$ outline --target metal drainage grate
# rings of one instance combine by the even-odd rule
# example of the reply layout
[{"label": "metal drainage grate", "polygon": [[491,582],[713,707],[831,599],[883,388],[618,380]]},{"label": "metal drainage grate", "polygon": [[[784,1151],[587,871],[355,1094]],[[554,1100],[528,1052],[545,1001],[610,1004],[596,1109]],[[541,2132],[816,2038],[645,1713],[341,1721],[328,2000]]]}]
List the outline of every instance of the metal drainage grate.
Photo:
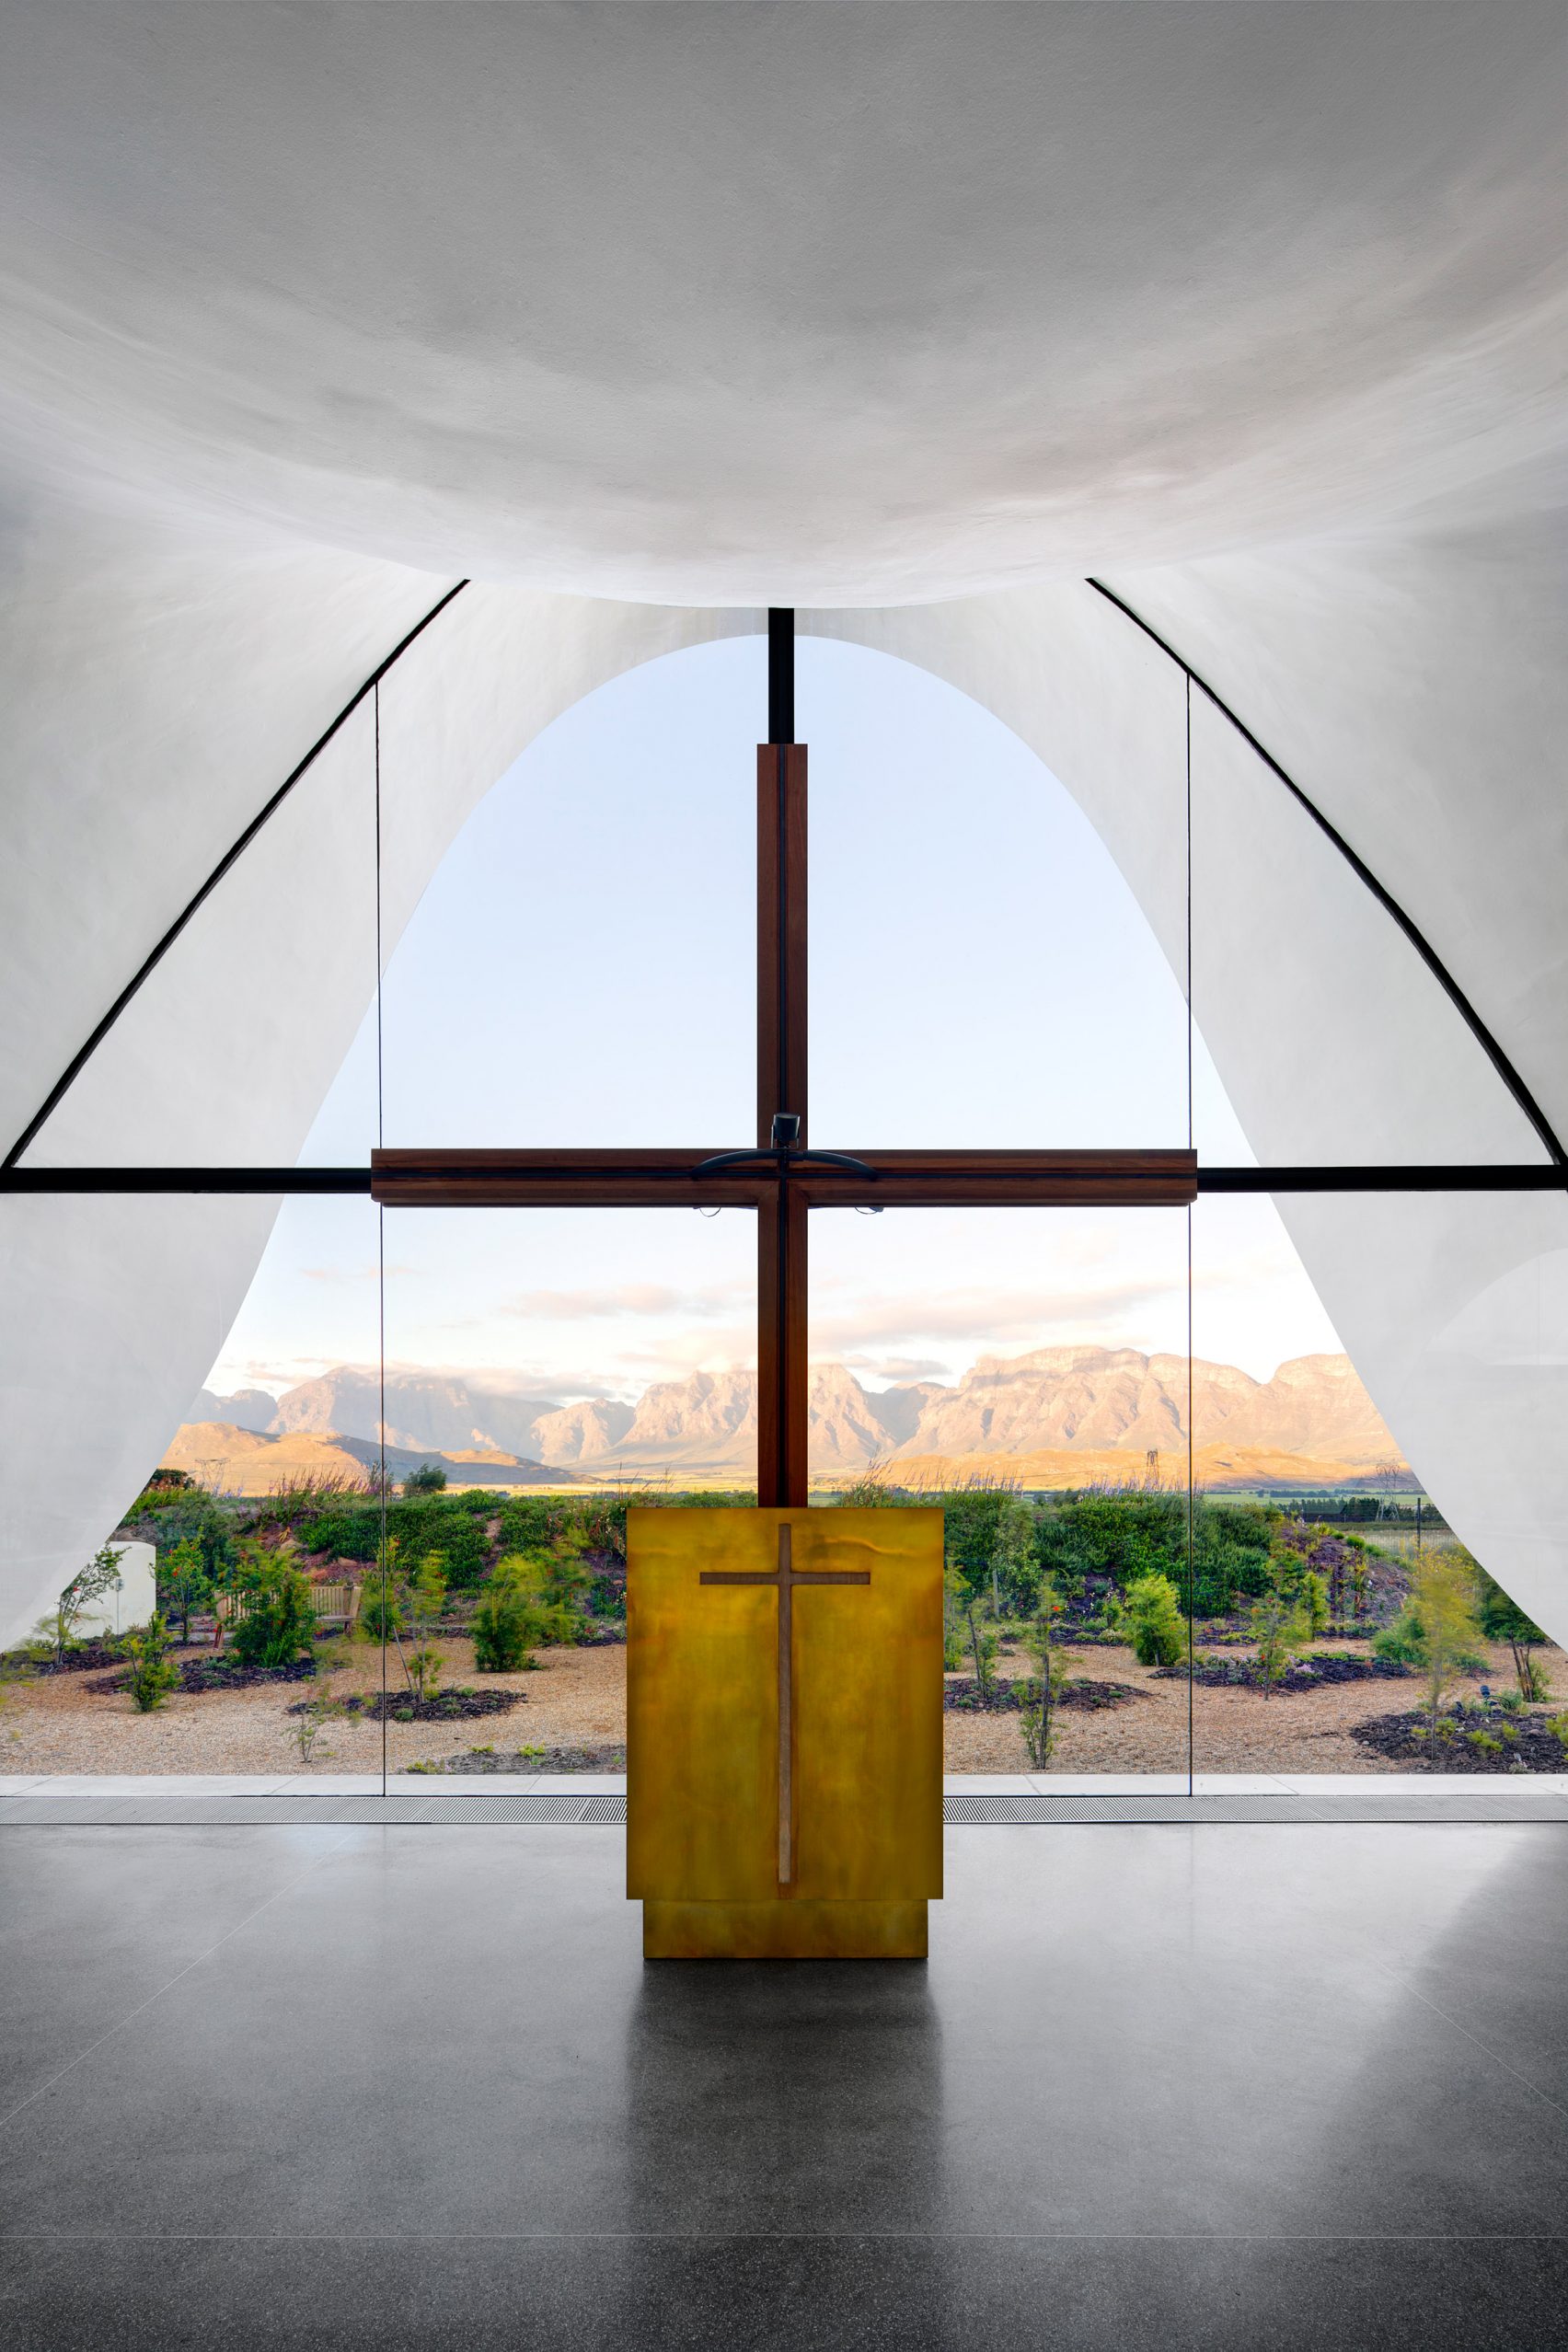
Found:
[{"label": "metal drainage grate", "polygon": [[[477,1792],[461,1795],[285,1795],[278,1796],[42,1795],[0,1798],[0,1826],[101,1827],[117,1826],[575,1826],[624,1827],[628,1799],[616,1792],[488,1794]],[[1397,1792],[1339,1797],[1250,1794],[1179,1796],[948,1794],[943,1816],[948,1827],[1139,1825],[1243,1825],[1517,1823],[1568,1823],[1568,1794],[1494,1788],[1477,1792]]]},{"label": "metal drainage grate", "polygon": [[1521,1791],[1300,1797],[1286,1793],[1180,1796],[950,1795],[944,1800],[944,1820],[951,1827],[1110,1825],[1303,1825],[1329,1823],[1398,1824],[1486,1822],[1568,1822],[1568,1797]]}]

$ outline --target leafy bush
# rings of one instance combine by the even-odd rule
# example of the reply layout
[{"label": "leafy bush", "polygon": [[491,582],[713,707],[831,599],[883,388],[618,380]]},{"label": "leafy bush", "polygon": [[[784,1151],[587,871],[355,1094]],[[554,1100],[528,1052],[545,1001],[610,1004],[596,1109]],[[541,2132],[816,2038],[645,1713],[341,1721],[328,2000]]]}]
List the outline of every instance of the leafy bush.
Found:
[{"label": "leafy bush", "polygon": [[426,1494],[444,1493],[447,1486],[447,1474],[445,1470],[436,1465],[426,1463],[420,1466],[408,1474],[403,1483],[403,1494],[407,1498]]},{"label": "leafy bush", "polygon": [[1521,1700],[1539,1701],[1550,1697],[1550,1683],[1533,1653],[1549,1639],[1544,1632],[1478,1562],[1474,1566],[1480,1626],[1487,1638],[1510,1644]]},{"label": "leafy bush", "polygon": [[179,1618],[181,1641],[189,1644],[190,1617],[212,1608],[215,1596],[214,1581],[199,1540],[194,1536],[181,1539],[158,1559],[156,1581],[160,1608],[167,1618]]},{"label": "leafy bush", "polygon": [[179,1670],[168,1657],[169,1637],[165,1619],[156,1610],[144,1627],[132,1631],[126,1644],[132,1666],[125,1685],[138,1712],[154,1712],[161,1706],[167,1692],[179,1684]]},{"label": "leafy bush", "polygon": [[504,1560],[492,1574],[475,1609],[472,1623],[476,1666],[480,1672],[506,1673],[519,1671],[530,1664],[532,1650],[540,1636],[536,1596],[519,1571],[521,1563]]},{"label": "leafy bush", "polygon": [[1151,1574],[1137,1579],[1126,1595],[1126,1608],[1135,1655],[1144,1666],[1175,1666],[1183,1654],[1187,1639],[1187,1623],[1182,1613],[1177,1590],[1168,1577]]},{"label": "leafy bush", "polygon": [[282,1556],[267,1553],[259,1545],[249,1545],[236,1585],[245,1604],[229,1638],[229,1646],[246,1666],[275,1668],[292,1664],[314,1642],[315,1618],[307,1579]]},{"label": "leafy bush", "polygon": [[1250,1613],[1250,1630],[1256,1643],[1258,1672],[1266,1696],[1272,1695],[1274,1686],[1282,1679],[1294,1656],[1311,1640],[1312,1626],[1308,1611],[1300,1600],[1276,1586],[1255,1601]]}]

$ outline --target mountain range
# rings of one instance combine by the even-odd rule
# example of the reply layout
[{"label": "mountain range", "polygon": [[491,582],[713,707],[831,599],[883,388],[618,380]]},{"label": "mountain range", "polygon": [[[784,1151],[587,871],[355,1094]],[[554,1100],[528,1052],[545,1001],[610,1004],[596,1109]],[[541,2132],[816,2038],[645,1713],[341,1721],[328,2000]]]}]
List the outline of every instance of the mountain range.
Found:
[{"label": "mountain range", "polygon": [[[895,1464],[899,1479],[920,1484],[987,1470],[1044,1486],[1147,1471],[1152,1455],[1170,1475],[1185,1474],[1190,1367],[1184,1356],[1069,1345],[982,1358],[954,1385],[925,1381],[870,1391],[842,1364],[813,1366],[810,1393],[811,1467],[816,1476],[857,1475],[873,1462]],[[498,1482],[531,1482],[548,1469],[600,1478],[674,1474],[744,1482],[754,1473],[757,1383],[753,1371],[700,1372],[651,1385],[635,1404],[604,1397],[563,1403],[510,1389],[493,1376],[388,1370],[386,1377],[386,1443],[402,1454],[441,1458],[470,1480],[488,1467]],[[1190,1370],[1192,1441],[1200,1473],[1211,1483],[1332,1482],[1398,1459],[1398,1448],[1345,1355],[1294,1358],[1262,1382],[1237,1367],[1193,1359]],[[252,1388],[225,1398],[204,1389],[192,1403],[189,1424],[220,1424],[260,1437],[376,1442],[382,1388],[375,1369],[344,1365],[294,1387],[277,1399]],[[169,1458],[192,1467],[189,1426]]]}]

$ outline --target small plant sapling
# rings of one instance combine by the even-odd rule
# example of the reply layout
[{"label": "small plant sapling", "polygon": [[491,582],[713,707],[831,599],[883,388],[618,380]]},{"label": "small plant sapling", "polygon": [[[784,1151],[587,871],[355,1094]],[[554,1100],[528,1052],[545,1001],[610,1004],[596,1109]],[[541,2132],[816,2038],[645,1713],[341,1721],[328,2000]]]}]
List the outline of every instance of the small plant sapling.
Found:
[{"label": "small plant sapling", "polygon": [[433,1550],[426,1553],[416,1569],[409,1588],[410,1616],[415,1643],[405,1666],[417,1702],[433,1696],[445,1663],[432,1636],[444,1610],[446,1595],[446,1561],[444,1552]]},{"label": "small plant sapling", "polygon": [[1309,1570],[1302,1581],[1301,1606],[1306,1621],[1309,1640],[1315,1640],[1328,1628],[1330,1614],[1328,1588],[1323,1574],[1314,1570]]},{"label": "small plant sapling", "polygon": [[1052,1640],[1053,1620],[1062,1611],[1061,1598],[1051,1577],[1042,1579],[1036,1615],[1023,1634],[1024,1645],[1037,1671],[1029,1683],[1020,1713],[1020,1724],[1032,1768],[1043,1771],[1048,1764],[1054,1749],[1056,1711],[1066,1678],[1065,1660]]},{"label": "small plant sapling", "polygon": [[1420,1627],[1420,1654],[1417,1661],[1425,1682],[1430,1748],[1435,1749],[1442,1704],[1458,1678],[1476,1666],[1481,1630],[1476,1602],[1473,1566],[1457,1547],[1424,1552],[1411,1572],[1411,1608]]},{"label": "small plant sapling", "polygon": [[1133,1650],[1139,1663],[1147,1666],[1175,1666],[1182,1656],[1187,1640],[1187,1627],[1175,1585],[1165,1575],[1152,1574],[1136,1579],[1126,1595],[1126,1608]]},{"label": "small plant sapling", "polygon": [[964,1616],[968,1633],[970,1656],[974,1669],[977,1699],[982,1707],[989,1702],[994,1688],[994,1668],[998,1639],[994,1629],[983,1621],[984,1605],[972,1591],[964,1597]]},{"label": "small plant sapling", "polygon": [[215,1585],[200,1541],[190,1536],[177,1541],[159,1560],[157,1580],[160,1606],[167,1619],[179,1620],[181,1643],[190,1645],[191,1615],[211,1610],[215,1597]]},{"label": "small plant sapling", "polygon": [[1509,1643],[1520,1697],[1525,1701],[1539,1702],[1551,1697],[1550,1684],[1535,1653],[1549,1638],[1483,1568],[1474,1565],[1480,1627],[1489,1640]]},{"label": "small plant sapling", "polygon": [[98,1551],[91,1561],[66,1585],[54,1607],[39,1622],[38,1631],[52,1654],[56,1666],[63,1666],[67,1650],[75,1645],[81,1619],[88,1608],[110,1591],[121,1588],[120,1564],[124,1552],[106,1545]]},{"label": "small plant sapling", "polygon": [[525,1670],[535,1663],[531,1652],[539,1636],[538,1616],[526,1560],[520,1554],[510,1554],[498,1562],[482,1592],[471,1622],[477,1669],[481,1672],[508,1673]]},{"label": "small plant sapling", "polygon": [[965,1635],[963,1581],[956,1566],[950,1562],[943,1569],[943,1672],[955,1672],[961,1669],[964,1662]]},{"label": "small plant sapling", "polygon": [[1276,1587],[1261,1597],[1250,1610],[1250,1630],[1256,1644],[1258,1674],[1266,1698],[1271,1695],[1293,1659],[1310,1638],[1309,1621],[1301,1605]]},{"label": "small plant sapling", "polygon": [[131,1665],[126,1689],[137,1712],[151,1712],[161,1707],[167,1693],[179,1684],[180,1673],[168,1655],[170,1639],[166,1620],[156,1610],[144,1627],[135,1630],[126,1638]]}]

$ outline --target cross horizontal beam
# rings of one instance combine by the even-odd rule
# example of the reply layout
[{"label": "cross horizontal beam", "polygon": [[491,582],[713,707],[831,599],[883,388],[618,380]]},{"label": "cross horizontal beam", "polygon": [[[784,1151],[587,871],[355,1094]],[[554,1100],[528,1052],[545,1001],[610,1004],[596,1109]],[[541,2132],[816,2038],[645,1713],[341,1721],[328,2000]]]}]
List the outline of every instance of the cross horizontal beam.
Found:
[{"label": "cross horizontal beam", "polygon": [[807,1153],[761,1152],[737,1164],[733,1154],[700,1149],[472,1150],[377,1149],[372,1159],[372,1196],[386,1206],[759,1206],[777,1198],[781,1182],[807,1207],[1075,1205],[1185,1205],[1197,1196],[1196,1159],[1190,1151],[863,1151],[841,1156],[859,1165],[829,1164]]}]

